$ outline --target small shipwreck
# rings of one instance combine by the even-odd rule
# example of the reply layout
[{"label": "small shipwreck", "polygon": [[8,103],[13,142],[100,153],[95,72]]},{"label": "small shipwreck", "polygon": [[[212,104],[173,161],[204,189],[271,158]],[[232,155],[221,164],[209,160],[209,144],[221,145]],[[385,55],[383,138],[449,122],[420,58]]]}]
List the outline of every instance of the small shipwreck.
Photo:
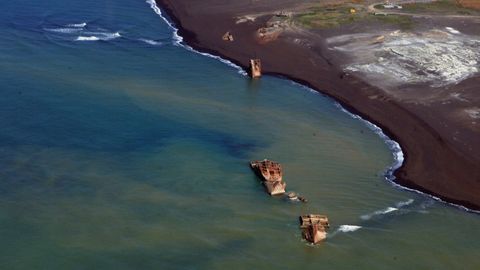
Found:
[{"label": "small shipwreck", "polygon": [[307,241],[311,243],[316,244],[326,239],[327,234],[326,230],[330,227],[328,217],[324,215],[310,214],[308,215],[303,215],[299,217],[300,225],[302,232],[302,237]]},{"label": "small shipwreck", "polygon": [[252,78],[257,78],[261,77],[262,73],[261,68],[261,63],[260,59],[251,59],[250,62],[250,74]]},{"label": "small shipwreck", "polygon": [[271,195],[279,195],[285,193],[286,183],[282,179],[283,175],[281,165],[277,162],[272,161],[265,159],[262,161],[254,161],[250,162],[250,166],[255,173],[261,178],[262,182],[265,187],[267,192]]}]

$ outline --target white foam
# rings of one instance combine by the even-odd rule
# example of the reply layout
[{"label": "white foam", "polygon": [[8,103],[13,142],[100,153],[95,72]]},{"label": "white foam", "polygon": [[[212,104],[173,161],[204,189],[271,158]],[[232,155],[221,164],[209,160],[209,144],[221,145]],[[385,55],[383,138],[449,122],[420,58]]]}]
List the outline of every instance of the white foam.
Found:
[{"label": "white foam", "polygon": [[386,179],[392,181],[395,179],[393,172],[397,169],[401,167],[404,161],[404,155],[402,150],[399,144],[395,141],[391,139],[385,134],[381,128],[370,122],[364,119],[360,116],[352,113],[347,110],[339,103],[335,101],[335,104],[338,108],[352,117],[352,118],[357,119],[363,122],[373,131],[384,140],[387,145],[392,152],[394,158],[394,162],[391,167],[386,170],[385,175]]},{"label": "white foam", "polygon": [[457,30],[451,27],[446,27],[445,29],[449,32],[453,34],[460,34],[460,31]]},{"label": "white foam", "polygon": [[81,23],[75,24],[68,24],[67,27],[83,28],[88,24],[85,22]]},{"label": "white foam", "polygon": [[114,39],[121,37],[121,35],[119,32],[111,33],[95,32],[91,32],[86,34],[93,34],[95,35],[87,36],[81,36],[77,37],[76,41],[100,41],[98,40],[106,41]]},{"label": "white foam", "polygon": [[399,208],[406,206],[407,206],[413,203],[414,201],[413,199],[409,199],[409,200],[396,203],[396,207]]},{"label": "white foam", "polygon": [[45,30],[52,32],[54,32],[66,34],[76,33],[82,31],[87,24],[85,21],[84,23],[72,24],[68,24],[63,27],[59,28],[46,28]]},{"label": "white foam", "polygon": [[162,42],[157,41],[148,39],[138,39],[141,41],[146,43],[150,45],[156,46],[157,45],[162,45]]},{"label": "white foam", "polygon": [[469,212],[480,214],[480,211],[475,210],[456,204],[447,202],[443,200],[438,197],[425,193],[421,191],[406,187],[399,184],[395,182],[396,177],[393,175],[394,171],[401,167],[404,161],[404,154],[399,144],[395,141],[391,139],[383,133],[382,129],[377,126],[369,121],[365,120],[360,116],[352,113],[347,110],[339,103],[335,101],[335,105],[353,118],[358,119],[362,121],[377,134],[383,139],[388,146],[392,152],[394,157],[394,162],[392,166],[386,170],[385,175],[385,179],[391,183],[394,187],[398,188],[426,196],[435,200],[460,209]]},{"label": "white foam", "polygon": [[369,220],[373,217],[375,216],[384,215],[398,210],[398,208],[392,207],[387,207],[387,208],[380,210],[378,210],[374,212],[369,214],[363,215],[360,218],[363,220]]},{"label": "white foam", "polygon": [[183,38],[182,37],[178,35],[178,29],[174,27],[173,23],[172,23],[165,17],[163,15],[160,8],[157,5],[155,1],[156,0],[146,0],[146,1],[154,11],[156,14],[160,16],[169,27],[170,28],[173,30],[173,38],[175,42],[175,44],[180,45],[182,44],[180,44],[183,40]]},{"label": "white foam", "polygon": [[338,231],[346,233],[349,232],[353,232],[358,230],[362,228],[361,226],[355,225],[341,225],[338,229]]},{"label": "white foam", "polygon": [[237,69],[238,73],[244,76],[248,75],[241,67],[228,60],[222,58],[218,56],[207,53],[201,52],[194,49],[190,46],[185,44],[182,37],[178,34],[178,30],[162,13],[160,8],[156,4],[155,0],[145,0],[155,12],[158,15],[162,18],[169,27],[173,30],[173,35],[174,45],[182,47],[192,52],[208,57],[215,59],[233,68]]},{"label": "white foam", "polygon": [[80,41],[97,41],[101,39],[95,36],[80,36],[75,40]]},{"label": "white foam", "polygon": [[54,32],[66,34],[75,33],[83,30],[79,28],[46,28],[45,30],[52,32]]},{"label": "white foam", "polygon": [[369,121],[365,120],[360,116],[352,113],[347,110],[339,103],[335,102],[336,106],[349,115],[353,118],[358,119],[362,121],[385,141],[388,146],[392,152],[394,157],[394,162],[392,166],[386,170],[385,175],[385,179],[391,183],[394,187],[412,192],[426,196],[435,200],[460,209],[469,212],[480,214],[480,211],[474,210],[457,204],[451,203],[444,201],[438,197],[425,193],[421,191],[406,187],[399,184],[395,182],[396,177],[393,175],[394,171],[401,167],[404,161],[404,154],[399,144],[395,141],[391,139],[383,133],[382,129],[377,126]]}]

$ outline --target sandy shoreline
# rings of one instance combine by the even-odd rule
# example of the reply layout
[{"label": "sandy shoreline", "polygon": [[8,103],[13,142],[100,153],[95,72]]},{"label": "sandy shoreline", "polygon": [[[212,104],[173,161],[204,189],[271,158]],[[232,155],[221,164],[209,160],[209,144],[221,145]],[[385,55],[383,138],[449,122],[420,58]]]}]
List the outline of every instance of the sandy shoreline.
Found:
[{"label": "sandy shoreline", "polygon": [[[402,167],[395,171],[396,182],[406,187],[430,194],[448,202],[458,204],[476,210],[480,210],[480,169],[476,166],[480,158],[458,148],[448,140],[448,129],[443,130],[433,126],[429,120],[433,116],[423,117],[418,116],[424,108],[414,109],[385,95],[382,91],[353,76],[344,77],[342,69],[336,65],[330,52],[320,47],[307,48],[293,44],[281,39],[266,45],[258,45],[253,34],[264,22],[261,18],[249,24],[236,24],[231,13],[225,5],[214,5],[219,1],[209,0],[215,8],[211,10],[201,9],[210,4],[196,5],[187,0],[180,1],[156,0],[157,4],[166,12],[177,28],[187,44],[196,50],[225,58],[245,69],[250,58],[256,56],[262,58],[265,74],[284,76],[333,98],[346,108],[378,126],[391,138],[400,143],[406,158]],[[225,43],[220,38],[225,31],[232,31],[235,35],[235,42]],[[478,84],[480,80],[478,76],[461,83],[468,85]]]}]

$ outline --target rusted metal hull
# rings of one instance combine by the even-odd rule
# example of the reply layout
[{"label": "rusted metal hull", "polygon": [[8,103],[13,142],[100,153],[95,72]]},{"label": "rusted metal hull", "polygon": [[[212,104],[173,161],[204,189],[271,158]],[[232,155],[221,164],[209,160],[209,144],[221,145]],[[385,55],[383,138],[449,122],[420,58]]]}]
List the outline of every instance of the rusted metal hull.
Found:
[{"label": "rusted metal hull", "polygon": [[283,194],[285,193],[286,183],[279,181],[272,182],[270,181],[264,181],[263,183],[268,193],[273,196],[274,195],[278,195]]},{"label": "rusted metal hull", "polygon": [[282,180],[283,177],[281,165],[279,163],[264,159],[266,160],[260,161],[251,161],[250,165],[252,169],[261,179],[265,187],[267,192],[271,195],[277,195],[285,193],[286,184]]},{"label": "rusted metal hull", "polygon": [[262,74],[261,63],[260,59],[251,59],[250,62],[250,74],[252,78],[257,78],[261,77]]},{"label": "rusted metal hull", "polygon": [[302,237],[307,241],[311,243],[316,244],[326,239],[327,234],[326,230],[330,227],[329,226],[328,216],[311,214],[309,215],[304,215],[299,217],[300,225],[302,232]]}]

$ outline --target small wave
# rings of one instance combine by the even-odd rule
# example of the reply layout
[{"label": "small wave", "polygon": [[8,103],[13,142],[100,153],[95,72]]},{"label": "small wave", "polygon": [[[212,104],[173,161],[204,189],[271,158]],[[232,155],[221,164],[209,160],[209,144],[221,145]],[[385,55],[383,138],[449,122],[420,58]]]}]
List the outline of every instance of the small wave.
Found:
[{"label": "small wave", "polygon": [[349,232],[353,232],[358,230],[362,228],[362,226],[354,225],[341,225],[338,229],[338,231],[346,233]]},{"label": "small wave", "polygon": [[409,205],[413,203],[414,201],[414,199],[409,199],[405,201],[396,202],[395,207],[388,207],[384,209],[375,211],[375,212],[369,214],[363,215],[360,218],[363,220],[369,220],[373,217],[376,216],[383,215],[400,210],[401,208]]},{"label": "small wave", "polygon": [[82,29],[78,28],[46,28],[45,30],[47,31],[60,33],[67,34],[76,33],[80,31],[82,31]]},{"label": "small wave", "polygon": [[96,41],[101,40],[98,37],[94,36],[80,36],[75,40],[80,41]]},{"label": "small wave", "polygon": [[111,40],[116,38],[121,37],[120,33],[116,32],[117,33],[96,33],[98,36],[93,35],[89,36],[81,36],[77,37],[76,41],[97,41],[101,40],[104,41]]},{"label": "small wave", "polygon": [[401,202],[396,203],[396,207],[399,208],[410,205],[411,204],[414,202],[414,199],[409,199],[409,200]]},{"label": "small wave", "polygon": [[85,22],[81,23],[75,24],[68,24],[67,27],[83,28],[86,27],[87,23]]},{"label": "small wave", "polygon": [[451,27],[446,27],[445,29],[449,32],[453,34],[460,34],[460,31],[457,30]]},{"label": "small wave", "polygon": [[378,210],[370,214],[362,215],[360,218],[363,220],[370,220],[371,218],[375,216],[384,215],[398,210],[398,208],[392,207],[387,207],[387,208],[380,210]]},{"label": "small wave", "polygon": [[157,41],[148,39],[138,39],[141,41],[146,43],[150,45],[156,46],[157,45],[162,45],[162,42]]},{"label": "small wave", "polygon": [[218,56],[198,51],[187,45],[183,43],[183,38],[178,34],[178,30],[173,23],[168,20],[162,13],[161,9],[156,4],[155,0],[146,0],[146,1],[154,11],[158,15],[159,15],[166,24],[173,30],[173,35],[174,45],[182,47],[192,52],[208,57],[215,59],[233,68],[237,69],[238,73],[244,76],[248,75],[241,67],[228,60],[222,58]]},{"label": "small wave", "polygon": [[173,31],[173,37],[177,45],[182,45],[179,43],[183,42],[183,38],[182,37],[178,35],[178,29],[174,27],[174,25],[165,17],[163,15],[160,9],[157,5],[155,1],[156,0],[146,0],[146,1],[154,11],[155,13],[161,17],[164,21]]}]

